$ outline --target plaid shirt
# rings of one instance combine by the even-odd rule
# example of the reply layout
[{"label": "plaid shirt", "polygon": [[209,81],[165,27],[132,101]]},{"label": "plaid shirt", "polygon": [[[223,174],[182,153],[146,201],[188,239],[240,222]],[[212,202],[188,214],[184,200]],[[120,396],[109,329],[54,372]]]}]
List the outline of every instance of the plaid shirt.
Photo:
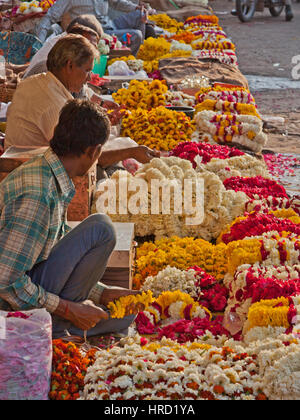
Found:
[{"label": "plaid shirt", "polygon": [[74,185],[61,162],[50,147],[43,156],[39,156],[29,161],[11,173],[0,185],[0,310],[25,310],[44,307],[50,312],[55,312],[59,302],[59,297],[46,291],[41,287],[32,283],[30,278],[26,273],[35,265],[47,259],[53,247],[70,229],[66,224],[66,218],[67,208],[75,193]]}]

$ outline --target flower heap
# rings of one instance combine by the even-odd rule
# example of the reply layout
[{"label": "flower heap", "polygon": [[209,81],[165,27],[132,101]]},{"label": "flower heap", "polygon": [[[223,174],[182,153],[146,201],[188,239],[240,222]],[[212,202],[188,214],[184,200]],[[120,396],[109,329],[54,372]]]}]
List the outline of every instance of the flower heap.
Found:
[{"label": "flower heap", "polygon": [[51,389],[48,397],[52,400],[75,400],[79,398],[80,394],[84,387],[84,378],[88,368],[90,366],[95,362],[95,357],[96,349],[91,349],[87,352],[82,352],[73,342],[66,342],[60,339],[53,340],[53,351],[51,385]]},{"label": "flower heap", "polygon": [[230,242],[240,240],[249,237],[261,236],[265,233],[274,232],[290,232],[300,236],[300,217],[291,209],[284,210],[266,213],[251,212],[251,213],[243,217],[239,217],[229,226],[222,232],[217,241],[227,244]]},{"label": "flower heap", "polygon": [[228,159],[235,156],[244,156],[245,153],[236,148],[232,147],[215,145],[211,145],[206,143],[182,142],[177,146],[170,152],[170,156],[176,156],[185,159],[189,160],[193,165],[194,170],[197,166],[197,164],[195,161],[195,157],[198,156],[201,158],[201,163],[206,164],[212,160],[213,158],[218,159]]},{"label": "flower heap", "polygon": [[171,33],[176,33],[182,29],[184,25],[182,22],[179,22],[175,19],[170,18],[167,14],[158,14],[154,15],[149,15],[149,20],[153,22],[159,27],[166,30]]},{"label": "flower heap", "polygon": [[[98,44],[98,48],[101,55],[105,55],[109,54],[111,50],[119,49],[122,48],[122,44],[118,39],[116,36],[112,36],[107,34],[104,34],[102,38],[100,40]],[[109,65],[111,64],[110,62]]]},{"label": "flower heap", "polygon": [[[224,225],[231,223],[235,217],[243,214],[247,200],[246,194],[231,191],[226,191],[221,180],[215,174],[205,171],[199,173],[195,171],[189,161],[175,157],[166,158],[155,158],[136,172],[134,176],[124,171],[116,171],[109,180],[101,184],[101,190],[95,195],[96,207],[98,211],[105,212],[102,195],[112,182],[116,184],[116,208],[108,214],[113,221],[135,223],[135,231],[137,236],[145,236],[154,235],[156,239],[164,237],[170,237],[174,235],[182,237],[187,236],[202,238],[206,240],[216,239],[222,231]],[[144,192],[141,204],[132,211],[132,203],[137,197],[135,192],[136,184],[139,180],[147,183],[147,197]],[[204,210],[204,217],[200,222],[198,205],[203,193],[198,189],[203,185],[204,200],[203,204]],[[163,207],[164,198],[160,193],[160,188],[162,184],[165,190],[170,191],[168,207]],[[188,210],[184,201],[186,184],[191,192],[191,199]],[[156,210],[153,210],[155,203],[158,203]],[[118,211],[122,207],[122,212]]]},{"label": "flower heap", "polygon": [[195,113],[201,112],[207,110],[213,111],[219,114],[224,114],[228,115],[232,114],[247,115],[254,116],[261,119],[256,107],[254,104],[250,104],[240,103],[230,101],[207,99],[197,105]]},{"label": "flower heap", "polygon": [[262,300],[275,299],[282,297],[289,297],[295,295],[300,294],[300,265],[289,266],[285,265],[281,266],[263,266],[256,262],[253,266],[247,264],[239,266],[233,276],[229,274],[225,276],[224,283],[229,288],[229,297],[225,313],[225,316],[231,313],[237,314],[240,325],[240,329],[242,329],[247,319],[248,311],[251,305]]},{"label": "flower heap", "polygon": [[[80,399],[85,400],[179,400],[189,399],[196,400],[264,400],[268,398],[261,389],[260,363],[257,355],[265,347],[254,346],[244,347],[234,341],[229,344],[210,345],[200,341],[183,345],[179,345],[168,339],[164,338],[159,342],[147,343],[138,336],[124,340],[121,347],[115,347],[106,352],[98,352],[95,364],[89,368],[85,380],[86,385]],[[279,340],[268,343],[268,352],[276,351],[280,345],[283,350],[285,346]]]},{"label": "flower heap", "polygon": [[246,148],[254,152],[260,152],[266,143],[267,141],[267,137],[263,130],[263,123],[261,119],[254,115],[250,115],[231,113],[218,113],[214,111],[204,110],[196,114],[195,119],[197,129],[196,136],[202,141],[206,141],[210,143],[229,144],[234,143]]},{"label": "flower heap", "polygon": [[167,109],[163,106],[159,106],[148,111],[141,109],[133,110],[129,113],[128,111],[123,118],[121,135],[126,137],[130,137],[139,144],[145,145],[153,149],[168,151],[173,149],[180,141],[190,141],[195,127],[194,122],[182,112],[173,111]]},{"label": "flower heap", "polygon": [[216,59],[223,63],[236,66],[237,64],[237,58],[235,52],[235,45],[227,38],[225,33],[219,25],[218,17],[214,16],[203,16],[199,15],[186,20],[184,27],[185,31],[193,35],[193,38],[187,36],[186,39],[190,41],[190,43],[193,49],[192,55],[201,58],[205,58]]},{"label": "flower heap", "polygon": [[211,311],[216,312],[220,312],[224,310],[226,305],[228,292],[226,288],[222,285],[212,276],[208,274],[198,266],[194,266],[186,270],[180,270],[175,267],[168,267],[161,271],[155,276],[149,276],[141,288],[141,290],[147,291],[151,290],[156,298],[165,291],[176,291],[178,290],[189,295],[196,301]]},{"label": "flower heap", "polygon": [[129,85],[127,89],[123,88],[118,90],[117,92],[112,95],[114,100],[119,104],[125,107],[130,110],[139,109],[149,110],[153,108],[165,105],[166,100],[165,96],[166,92],[167,94],[168,88],[165,83],[158,80],[155,80],[151,82],[144,81],[132,80]]},{"label": "flower heap", "polygon": [[169,266],[177,268],[181,270],[186,270],[193,266],[200,266],[207,274],[211,275],[219,281],[223,279],[228,270],[228,265],[226,255],[226,244],[220,244],[216,246],[201,239],[172,237],[168,239],[166,238],[152,242],[146,242],[137,249],[137,254],[134,281],[135,288],[139,289],[148,276],[156,276],[162,270]]},{"label": "flower heap", "polygon": [[118,318],[120,319],[126,316],[136,314],[140,311],[144,310],[146,308],[152,303],[153,299],[151,290],[147,291],[137,295],[131,295],[120,297],[117,301],[108,303],[107,308],[109,309],[111,318]]},{"label": "flower heap", "polygon": [[248,89],[241,87],[236,86],[228,87],[216,84],[215,86],[206,88],[202,88],[196,95],[196,101],[200,104],[207,100],[217,100],[230,102],[242,104],[251,104],[255,105],[255,100]]}]

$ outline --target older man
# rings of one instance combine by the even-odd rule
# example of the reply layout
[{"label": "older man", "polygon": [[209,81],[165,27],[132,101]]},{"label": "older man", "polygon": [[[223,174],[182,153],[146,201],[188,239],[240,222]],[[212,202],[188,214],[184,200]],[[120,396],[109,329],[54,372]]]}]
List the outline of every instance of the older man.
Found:
[{"label": "older man", "polygon": [[[41,41],[44,42],[52,25],[61,21],[64,14],[68,13],[71,19],[83,14],[94,14],[102,25],[105,32],[109,34],[114,34],[122,41],[124,34],[129,33],[131,36],[131,49],[133,54],[136,55],[145,36],[145,27],[146,17],[144,8],[131,2],[130,0],[57,0],[53,6],[48,11],[46,15],[41,21],[37,29],[36,34]],[[122,11],[122,15],[112,21],[108,15],[108,7]]]},{"label": "older man", "polygon": [[[4,143],[5,149],[11,146],[39,147],[48,146],[59,118],[59,113],[67,101],[73,99],[71,92],[79,93],[90,77],[97,51],[93,45],[85,38],[80,35],[69,34],[59,40],[49,52],[47,62],[48,72],[29,77],[19,84],[7,113],[7,124]],[[99,159],[99,165],[104,168],[122,160],[133,158],[142,163],[146,163],[159,154],[144,146],[104,152]]]}]

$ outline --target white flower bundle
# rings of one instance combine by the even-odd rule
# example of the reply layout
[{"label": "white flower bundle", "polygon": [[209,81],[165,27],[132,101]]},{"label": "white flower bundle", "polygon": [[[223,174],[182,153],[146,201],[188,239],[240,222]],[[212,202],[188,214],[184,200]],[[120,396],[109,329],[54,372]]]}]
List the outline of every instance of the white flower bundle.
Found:
[{"label": "white flower bundle", "polygon": [[[101,184],[102,191],[111,181],[116,183],[116,210],[123,208],[123,212],[108,213],[112,220],[116,222],[128,222],[135,223],[135,232],[137,236],[143,236],[154,235],[156,239],[166,237],[177,236],[181,237],[192,236],[209,240],[217,238],[225,225],[229,224],[237,217],[244,213],[245,204],[248,200],[246,195],[242,192],[227,191],[219,177],[211,172],[205,171],[198,173],[192,168],[191,162],[177,157],[169,157],[167,158],[155,158],[138,170],[134,176],[125,171],[118,171],[114,173],[110,180]],[[193,217],[193,214],[188,213],[182,204],[182,213],[178,212],[178,202],[184,203],[184,180],[190,181],[192,191],[189,204],[193,210],[198,211],[197,202],[201,201],[204,205],[204,217],[202,222],[193,225],[186,223],[188,217]],[[136,214],[132,213],[129,204],[136,192],[130,190],[130,181],[135,181],[141,179],[147,182],[148,200],[144,203],[145,209],[144,213],[140,212]],[[153,188],[152,180],[162,182],[166,188],[170,190],[169,212],[163,211],[161,204],[158,211],[153,213],[152,202],[162,203],[162,189]],[[204,184],[204,197],[198,197],[196,190],[198,181]],[[103,212],[99,204],[102,199],[99,191],[95,197],[97,211]],[[172,193],[180,185],[179,196]],[[126,191],[123,191],[122,185],[125,185]],[[124,209],[124,196],[126,196]]]},{"label": "white flower bundle", "polygon": [[170,53],[171,52],[181,50],[185,51],[192,52],[192,46],[183,42],[178,42],[180,41],[173,40],[171,43]]},{"label": "white flower bundle", "polygon": [[204,165],[200,163],[197,167],[196,171],[206,170],[214,173],[223,181],[228,178],[233,177],[239,176],[246,177],[250,177],[261,176],[265,178],[271,178],[265,162],[249,155],[246,154],[241,156],[236,156],[226,159],[219,159],[215,158],[211,159],[211,161]]},{"label": "white flower bundle", "polygon": [[192,269],[188,270],[180,270],[174,267],[169,266],[161,271],[155,276],[148,276],[141,288],[144,291],[151,290],[154,297],[158,297],[162,292],[167,291],[173,291],[180,290],[181,292],[189,294],[192,298],[198,298],[201,294],[201,288],[196,286],[195,283],[196,283],[195,270]]},{"label": "white flower bundle", "polygon": [[179,106],[183,107],[187,106],[190,107],[194,107],[195,105],[195,97],[184,93],[185,92],[177,91],[168,91],[164,94],[166,101],[166,105],[169,106]]},{"label": "white flower bundle", "polygon": [[[209,142],[213,144],[218,143],[220,144],[233,143],[239,144],[254,152],[260,152],[267,142],[267,137],[263,130],[263,124],[262,120],[255,116],[234,114],[234,125],[228,124],[221,125],[222,122],[228,121],[228,115],[224,114],[220,115],[213,111],[204,110],[196,114],[195,118],[197,129],[197,135],[199,135],[200,139],[209,140]],[[220,118],[216,118],[217,115]]]}]

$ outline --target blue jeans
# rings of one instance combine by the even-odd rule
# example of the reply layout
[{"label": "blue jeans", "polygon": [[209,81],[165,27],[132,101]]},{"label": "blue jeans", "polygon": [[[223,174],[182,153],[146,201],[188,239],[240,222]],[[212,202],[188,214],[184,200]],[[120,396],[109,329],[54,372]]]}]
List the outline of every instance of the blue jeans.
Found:
[{"label": "blue jeans", "polygon": [[[116,240],[116,234],[112,223],[108,216],[100,214],[95,214],[90,216],[71,231],[54,246],[47,260],[33,267],[28,274],[31,278],[32,282],[42,287],[47,291],[56,295],[63,299],[75,302],[81,302],[88,299],[91,291],[97,282],[101,280],[106,268],[108,260],[115,246]],[[134,319],[134,316],[128,316],[121,319],[110,319],[100,321],[95,327],[88,331],[88,336],[101,335],[101,334],[119,332],[127,329]],[[65,335],[65,330],[74,335],[83,335],[83,331],[76,327],[69,321],[54,315],[52,316],[53,326],[53,338],[57,338]]]},{"label": "blue jeans", "polygon": [[141,23],[141,11],[137,10],[130,13],[123,13],[118,17],[113,20],[113,23],[116,29],[111,30],[106,28],[105,32],[111,35],[116,35],[119,40],[122,41],[122,36],[127,33],[131,35],[131,43],[130,47],[133,55],[137,54],[139,50],[141,45],[144,41],[146,28],[145,23]]}]

